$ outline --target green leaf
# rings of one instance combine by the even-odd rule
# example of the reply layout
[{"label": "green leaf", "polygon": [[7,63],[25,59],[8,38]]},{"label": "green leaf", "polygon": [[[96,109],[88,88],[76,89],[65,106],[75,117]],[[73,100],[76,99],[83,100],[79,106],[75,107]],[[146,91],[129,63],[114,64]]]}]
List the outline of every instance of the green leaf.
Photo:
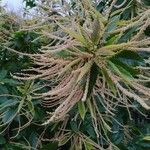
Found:
[{"label": "green leaf", "polygon": [[88,94],[87,97],[91,97],[90,96],[93,90],[93,88],[95,85],[97,78],[99,72],[98,69],[97,65],[94,63],[91,68],[90,73],[90,78],[89,85],[90,85],[88,90]]},{"label": "green leaf", "polygon": [[120,19],[120,15],[115,15],[117,16],[114,16],[111,18],[110,19],[107,26],[107,32],[110,32],[116,29],[117,28],[117,24]]},{"label": "green leaf", "polygon": [[4,79],[5,78],[7,74],[7,70],[3,69],[1,70],[0,71],[0,80]]},{"label": "green leaf", "polygon": [[87,142],[84,142],[85,149],[88,150],[95,150],[95,147],[91,144]]},{"label": "green leaf", "polygon": [[29,110],[32,114],[34,117],[35,113],[34,106],[32,102],[30,101],[28,101],[28,108]]},{"label": "green leaf", "polygon": [[150,135],[146,136],[143,138],[143,140],[150,141]]},{"label": "green leaf", "polygon": [[30,133],[29,140],[30,143],[33,148],[36,148],[37,143],[38,143],[39,136],[37,132],[33,131],[34,132]]},{"label": "green leaf", "polygon": [[42,146],[43,147],[39,150],[57,150],[58,146],[58,143],[56,142],[51,142],[47,144]]},{"label": "green leaf", "polygon": [[96,102],[96,103],[98,107],[99,112],[102,113],[106,112],[106,108],[104,107],[105,103],[104,105],[104,100],[100,94],[95,94],[94,97],[93,97]]},{"label": "green leaf", "polygon": [[136,143],[138,144],[137,145],[142,147],[143,148],[145,149],[143,150],[149,150],[150,148],[150,142],[148,141],[140,141]]},{"label": "green leaf", "polygon": [[79,76],[78,75],[77,83],[80,82],[83,77],[90,71],[91,67],[93,64],[93,63],[94,62],[90,61],[86,63],[81,69]]},{"label": "green leaf", "polygon": [[17,90],[21,93],[24,94],[25,90],[21,87],[23,86],[17,86]]},{"label": "green leaf", "polygon": [[7,143],[6,142],[5,138],[1,135],[0,136],[0,145]]},{"label": "green leaf", "polygon": [[77,123],[76,121],[72,121],[70,122],[71,128],[74,132],[78,132],[78,128]]},{"label": "green leaf", "polygon": [[97,10],[97,11],[101,12],[104,8],[105,4],[105,2],[101,1],[100,1],[96,8]]},{"label": "green leaf", "polygon": [[74,65],[78,64],[81,60],[79,57],[78,59],[76,59],[71,62],[63,68],[61,72],[60,71],[59,76],[63,75],[65,73],[71,69]]},{"label": "green leaf", "polygon": [[12,106],[15,106],[18,102],[18,100],[14,99],[7,99],[3,98],[5,99],[1,99],[0,110],[2,110]]},{"label": "green leaf", "polygon": [[24,97],[20,102],[18,107],[18,111],[17,112],[19,113],[23,106],[24,102]]},{"label": "green leaf", "polygon": [[109,66],[110,64],[110,69],[111,69],[116,73],[121,76],[124,80],[129,80],[133,79],[132,75],[126,70],[122,67],[118,65],[116,65],[110,61],[108,61]]},{"label": "green leaf", "polygon": [[135,52],[128,50],[124,50],[120,52],[111,57],[111,60],[115,59],[116,60],[117,59],[124,63],[128,65],[134,66],[143,65],[144,63],[144,59],[136,52]]},{"label": "green leaf", "polygon": [[80,101],[78,103],[78,107],[79,113],[82,119],[83,120],[84,120],[86,112],[86,110],[84,102]]},{"label": "green leaf", "polygon": [[[86,46],[87,46],[86,40],[84,38],[82,34],[74,31],[62,25],[58,22],[56,22],[58,25],[59,27],[60,25],[60,29],[61,27],[64,31],[65,32],[69,34],[70,36],[74,38],[79,42]],[[77,24],[76,23],[76,25],[77,25]]]},{"label": "green leaf", "polygon": [[92,119],[90,114],[88,113],[87,113],[83,122],[82,123],[82,127],[81,128],[82,132],[85,132],[83,133],[87,132],[87,135],[91,138],[95,138],[96,136],[96,134],[92,123]]},{"label": "green leaf", "polygon": [[97,18],[94,20],[93,31],[91,35],[92,42],[96,45],[98,44],[102,34],[101,31],[102,33],[102,24],[101,24],[99,19]]},{"label": "green leaf", "polygon": [[[45,116],[46,115],[44,109],[41,109],[41,106],[40,108],[38,107],[33,108],[35,109],[34,119],[37,121],[40,121],[38,120],[42,121],[42,120]],[[42,119],[41,120],[41,118],[42,118]]]},{"label": "green leaf", "polygon": [[84,38],[85,42],[83,43],[86,47],[90,47],[94,45],[93,44],[90,34],[88,33],[87,32],[83,27],[79,26],[79,29],[80,33]]},{"label": "green leaf", "polygon": [[111,37],[107,40],[105,45],[108,46],[106,45],[116,44],[118,40],[118,38],[121,36],[119,35],[115,35]]},{"label": "green leaf", "polygon": [[137,69],[136,69],[130,65],[128,65],[119,60],[120,59],[112,58],[114,59],[110,59],[112,63],[113,63],[117,66],[119,66],[123,68],[130,73],[133,77],[139,74],[139,70]]},{"label": "green leaf", "polygon": [[15,108],[10,108],[6,110],[4,115],[3,116],[2,120],[4,124],[11,122],[15,117],[17,113],[17,109]]},{"label": "green leaf", "polygon": [[126,79],[126,78],[130,80],[131,79],[133,79],[133,76],[129,73],[131,72],[129,72],[121,66],[117,65],[118,68],[120,72],[122,77],[125,79]]},{"label": "green leaf", "polygon": [[105,78],[108,85],[114,94],[116,95],[116,91],[117,93],[115,85],[109,76],[109,75],[106,70],[107,69],[102,68],[101,70],[102,70],[103,75]]},{"label": "green leaf", "polygon": [[15,80],[6,78],[6,79],[3,80],[3,82],[9,84],[10,86],[14,86],[19,84],[19,82]]},{"label": "green leaf", "polygon": [[59,146],[65,145],[72,137],[74,135],[70,132],[68,133],[67,134],[67,135],[62,138],[60,142],[59,140]]},{"label": "green leaf", "polygon": [[8,94],[9,93],[8,88],[8,87],[4,85],[0,85],[0,94]]},{"label": "green leaf", "polygon": [[150,1],[148,0],[142,0],[142,3],[143,1],[145,5],[150,6]]},{"label": "green leaf", "polygon": [[120,43],[123,42],[127,42],[129,38],[130,39],[132,37],[134,32],[136,32],[136,31],[138,27],[139,26],[136,26],[128,30],[123,34],[122,35],[119,40],[118,42]]}]

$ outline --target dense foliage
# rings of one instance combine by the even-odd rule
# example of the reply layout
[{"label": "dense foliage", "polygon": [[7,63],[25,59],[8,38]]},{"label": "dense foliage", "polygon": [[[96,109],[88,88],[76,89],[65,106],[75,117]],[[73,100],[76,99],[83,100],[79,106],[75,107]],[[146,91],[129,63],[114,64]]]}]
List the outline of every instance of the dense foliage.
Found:
[{"label": "dense foliage", "polygon": [[150,144],[150,61],[150,13],[149,0],[104,0],[100,1],[76,0],[66,1],[62,0],[54,1],[41,1],[38,3],[34,0],[24,0],[27,9],[35,7],[38,11],[38,16],[28,19],[23,19],[13,14],[6,13],[4,9],[0,7],[0,111],[0,149],[5,150],[53,150],[58,149],[67,150],[94,150],[98,149],[103,150],[150,150]]}]

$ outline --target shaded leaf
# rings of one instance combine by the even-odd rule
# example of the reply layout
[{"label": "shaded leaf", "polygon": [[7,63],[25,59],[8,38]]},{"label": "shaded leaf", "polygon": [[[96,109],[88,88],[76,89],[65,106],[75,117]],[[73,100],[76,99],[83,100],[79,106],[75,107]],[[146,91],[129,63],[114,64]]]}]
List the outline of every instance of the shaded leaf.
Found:
[{"label": "shaded leaf", "polygon": [[11,122],[15,117],[17,113],[17,109],[15,108],[10,108],[6,110],[4,115],[2,119],[2,120],[4,124],[7,123]]},{"label": "shaded leaf", "polygon": [[5,144],[6,143],[6,139],[1,135],[0,136],[0,145]]},{"label": "shaded leaf", "polygon": [[115,84],[113,82],[109,76],[109,74],[107,72],[103,67],[102,70],[103,75],[105,78],[108,85],[115,95],[117,91],[116,90]]},{"label": "shaded leaf", "polygon": [[50,143],[43,145],[43,147],[39,150],[57,150],[58,146],[58,143],[56,142],[50,142]]}]

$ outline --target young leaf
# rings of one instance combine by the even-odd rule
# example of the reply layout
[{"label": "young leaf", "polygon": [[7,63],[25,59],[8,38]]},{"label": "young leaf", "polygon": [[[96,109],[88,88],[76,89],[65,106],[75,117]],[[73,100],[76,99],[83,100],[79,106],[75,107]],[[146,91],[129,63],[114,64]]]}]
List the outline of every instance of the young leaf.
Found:
[{"label": "young leaf", "polygon": [[34,117],[35,113],[34,106],[32,102],[31,101],[27,101],[29,102],[26,104],[28,104],[28,108],[29,110],[32,114]]},{"label": "young leaf", "polygon": [[91,38],[94,44],[97,45],[98,44],[102,34],[102,26],[101,28],[102,24],[100,24],[100,20],[97,18],[94,20],[93,31],[91,35]]},{"label": "young leaf", "polygon": [[73,31],[70,29],[62,25],[58,22],[56,22],[64,31],[65,32],[70,35],[70,36],[74,38],[79,42],[86,46],[87,44],[83,36],[80,34],[74,31]]},{"label": "young leaf", "polygon": [[143,140],[150,141],[150,135],[148,135],[144,137]]},{"label": "young leaf", "polygon": [[78,102],[78,107],[79,113],[82,119],[83,120],[84,120],[86,112],[85,103],[81,101]]},{"label": "young leaf", "polygon": [[91,144],[85,141],[84,144],[86,150],[95,150],[95,147]]}]

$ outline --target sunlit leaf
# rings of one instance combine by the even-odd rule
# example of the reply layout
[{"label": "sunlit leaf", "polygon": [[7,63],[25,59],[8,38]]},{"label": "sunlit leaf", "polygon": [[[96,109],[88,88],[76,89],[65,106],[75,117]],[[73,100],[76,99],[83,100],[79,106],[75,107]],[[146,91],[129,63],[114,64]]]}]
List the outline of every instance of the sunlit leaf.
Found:
[{"label": "sunlit leaf", "polygon": [[83,120],[84,120],[86,112],[85,103],[81,101],[78,102],[78,107],[79,113],[82,119]]}]

